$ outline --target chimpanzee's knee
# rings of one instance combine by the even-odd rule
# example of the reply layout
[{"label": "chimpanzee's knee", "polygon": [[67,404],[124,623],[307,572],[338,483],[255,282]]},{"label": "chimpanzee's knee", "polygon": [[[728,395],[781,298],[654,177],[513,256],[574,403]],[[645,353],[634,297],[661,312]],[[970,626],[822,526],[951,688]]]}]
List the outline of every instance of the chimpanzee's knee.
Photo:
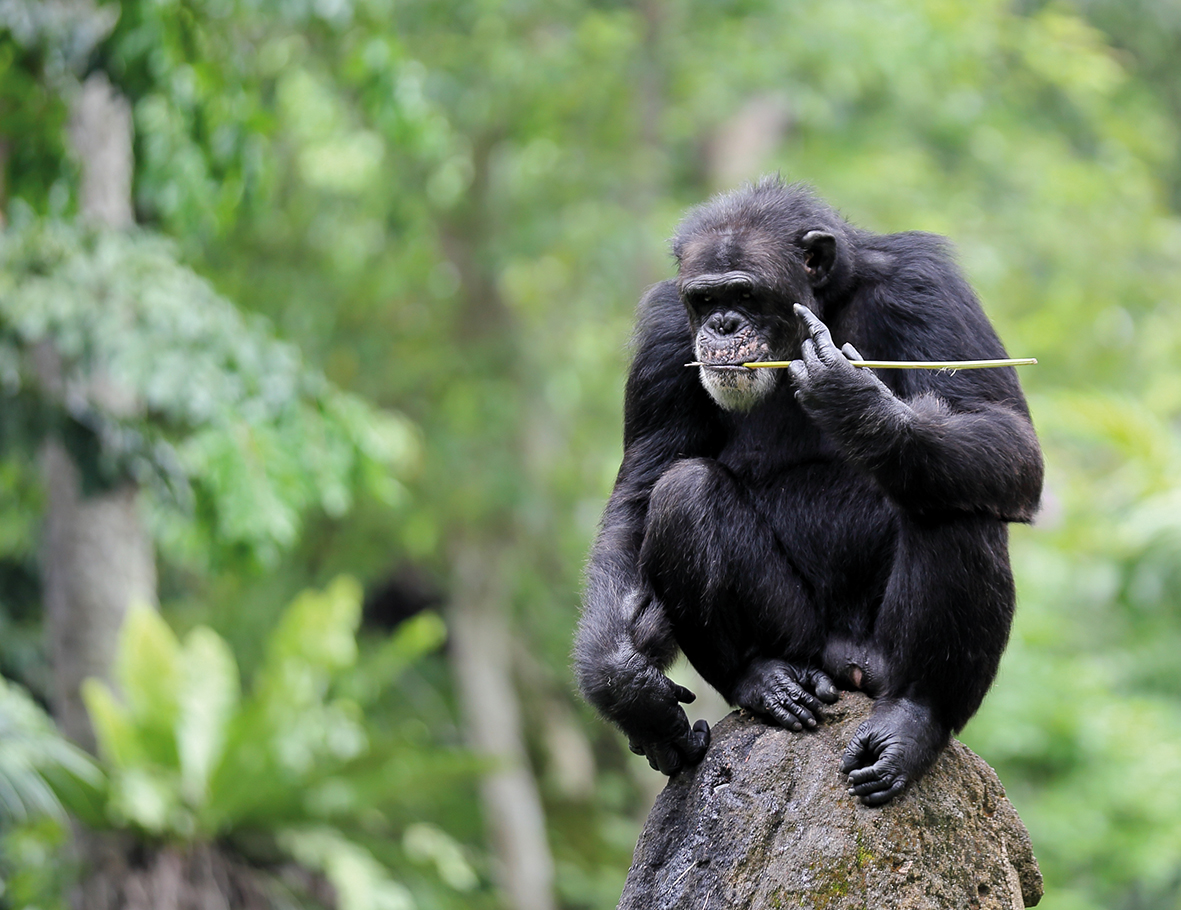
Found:
[{"label": "chimpanzee's knee", "polygon": [[703,530],[718,502],[718,486],[729,481],[723,470],[713,459],[693,458],[674,462],[658,480],[650,496],[645,539],[654,538],[651,546],[662,540],[674,541],[679,548],[688,545],[695,536]]}]

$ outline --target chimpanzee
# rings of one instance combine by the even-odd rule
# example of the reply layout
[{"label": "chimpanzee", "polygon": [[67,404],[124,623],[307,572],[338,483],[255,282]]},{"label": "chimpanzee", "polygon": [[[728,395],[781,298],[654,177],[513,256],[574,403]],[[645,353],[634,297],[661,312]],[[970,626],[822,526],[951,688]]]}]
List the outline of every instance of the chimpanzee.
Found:
[{"label": "chimpanzee", "polygon": [[[925,772],[951,736],[975,713],[994,677],[1008,635],[1016,597],[1007,553],[1008,521],[1030,522],[1039,504],[1043,473],[1041,453],[1014,369],[873,371],[849,363],[859,359],[923,361],[1005,358],[1005,351],[942,238],[917,231],[883,236],[853,227],[805,187],[767,178],[691,210],[672,239],[678,277],[652,287],[639,303],[634,359],[626,386],[623,461],[591,555],[574,659],[580,685],[588,700],[628,735],[631,748],[667,775],[701,760],[710,739],[706,722],[690,725],[681,705],[695,696],[663,675],[678,649],[729,702],[792,731],[813,728],[839,688],[863,690],[875,699],[873,712],[851,740],[840,764],[854,794],[869,806],[886,803]],[[789,370],[746,368],[740,363],[792,359]]]}]

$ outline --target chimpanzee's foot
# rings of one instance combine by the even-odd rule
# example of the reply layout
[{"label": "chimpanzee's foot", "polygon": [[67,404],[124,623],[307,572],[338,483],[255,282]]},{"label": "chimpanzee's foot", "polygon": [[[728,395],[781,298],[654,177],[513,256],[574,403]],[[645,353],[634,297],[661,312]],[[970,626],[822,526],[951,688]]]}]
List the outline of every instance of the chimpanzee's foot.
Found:
[{"label": "chimpanzee's foot", "polygon": [[882,699],[875,702],[872,716],[860,726],[847,748],[840,765],[841,771],[848,774],[850,793],[860,798],[865,805],[876,806],[884,804],[903,791],[908,784],[919,779],[930,766],[948,740],[950,732],[935,720],[929,708],[908,699]]},{"label": "chimpanzee's foot", "polygon": [[767,659],[753,662],[746,676],[735,688],[732,699],[735,704],[787,728],[798,731],[815,727],[822,703],[834,703],[840,696],[831,678],[819,669],[802,670],[783,661]]}]

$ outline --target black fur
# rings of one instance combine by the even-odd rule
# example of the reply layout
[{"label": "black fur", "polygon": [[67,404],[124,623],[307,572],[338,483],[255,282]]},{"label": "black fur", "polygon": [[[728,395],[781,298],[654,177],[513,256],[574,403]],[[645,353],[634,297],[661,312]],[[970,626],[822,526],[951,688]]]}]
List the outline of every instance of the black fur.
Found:
[{"label": "black fur", "polygon": [[[874,372],[852,366],[848,359],[943,360],[1002,358],[1006,353],[941,238],[921,233],[878,235],[854,228],[804,188],[770,179],[711,201],[688,214],[673,240],[679,277],[651,288],[639,305],[635,356],[626,390],[623,462],[590,561],[575,655],[577,677],[587,698],[627,734],[634,749],[667,774],[701,759],[710,738],[704,721],[691,728],[680,704],[694,697],[662,673],[679,650],[727,700],[792,729],[812,727],[839,687],[863,689],[876,698],[874,713],[853,738],[842,763],[852,792],[868,804],[884,804],[925,771],[947,741],[975,712],[994,677],[1009,631],[1014,604],[1005,522],[1031,520],[1040,498],[1042,458],[1014,369]],[[789,371],[685,368],[686,362],[722,363],[796,358]]]}]

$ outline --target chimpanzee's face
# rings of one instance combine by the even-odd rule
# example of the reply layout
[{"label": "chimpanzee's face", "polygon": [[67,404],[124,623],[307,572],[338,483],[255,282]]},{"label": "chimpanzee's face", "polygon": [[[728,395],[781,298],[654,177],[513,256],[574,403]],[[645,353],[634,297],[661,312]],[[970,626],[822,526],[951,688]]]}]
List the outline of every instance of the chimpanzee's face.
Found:
[{"label": "chimpanzee's face", "polygon": [[797,251],[778,251],[779,262],[767,263],[768,245],[754,242],[740,243],[729,237],[704,239],[688,245],[682,260],[678,284],[694,338],[695,358],[703,364],[699,369],[700,381],[720,407],[734,411],[747,411],[768,395],[780,380],[778,369],[748,369],[741,364],[757,361],[792,359],[797,356],[802,336],[798,320],[793,316],[792,307],[797,301],[807,305],[813,300],[802,259],[784,264],[782,260]]}]

